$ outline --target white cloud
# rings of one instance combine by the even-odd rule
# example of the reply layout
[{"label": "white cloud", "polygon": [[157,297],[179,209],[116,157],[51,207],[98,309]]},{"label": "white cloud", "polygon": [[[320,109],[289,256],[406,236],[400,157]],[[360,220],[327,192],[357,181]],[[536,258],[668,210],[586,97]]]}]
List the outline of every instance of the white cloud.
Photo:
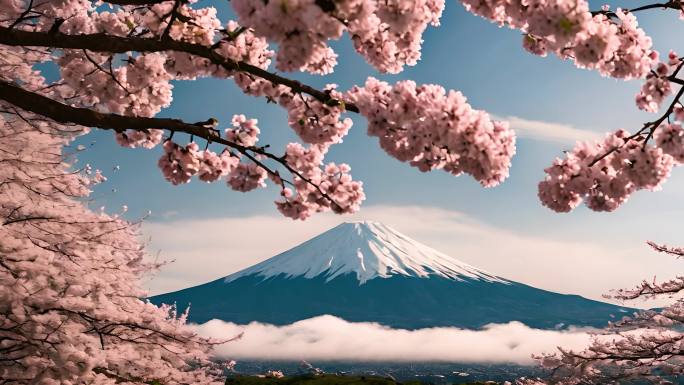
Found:
[{"label": "white cloud", "polygon": [[514,116],[508,116],[504,117],[495,117],[498,119],[504,120],[509,122],[511,127],[516,131],[517,135],[521,137],[564,143],[572,143],[576,141],[587,140],[597,140],[601,138],[603,134],[593,131],[579,128],[569,125],[557,123],[526,119]]},{"label": "white cloud", "polygon": [[258,323],[241,325],[215,320],[193,327],[204,336],[225,339],[244,333],[242,338],[219,346],[216,350],[218,357],[234,359],[290,360],[392,361],[396,362],[411,361],[420,361],[533,364],[532,354],[553,353],[558,346],[578,350],[587,346],[590,340],[588,329],[574,329],[563,331],[532,329],[518,322],[488,325],[480,330],[469,330],[450,327],[429,328],[415,330],[393,329],[374,323],[352,323],[336,317],[325,315],[282,326]]}]

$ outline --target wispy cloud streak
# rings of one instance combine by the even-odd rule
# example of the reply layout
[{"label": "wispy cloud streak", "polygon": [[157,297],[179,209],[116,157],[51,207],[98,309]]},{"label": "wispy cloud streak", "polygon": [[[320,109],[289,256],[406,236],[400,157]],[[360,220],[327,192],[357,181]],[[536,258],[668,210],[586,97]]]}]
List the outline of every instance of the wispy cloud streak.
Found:
[{"label": "wispy cloud streak", "polygon": [[562,143],[572,143],[578,141],[593,140],[597,140],[603,137],[601,133],[585,129],[577,128],[571,125],[559,123],[527,119],[515,116],[508,116],[502,117],[496,116],[497,119],[508,121],[519,137]]}]

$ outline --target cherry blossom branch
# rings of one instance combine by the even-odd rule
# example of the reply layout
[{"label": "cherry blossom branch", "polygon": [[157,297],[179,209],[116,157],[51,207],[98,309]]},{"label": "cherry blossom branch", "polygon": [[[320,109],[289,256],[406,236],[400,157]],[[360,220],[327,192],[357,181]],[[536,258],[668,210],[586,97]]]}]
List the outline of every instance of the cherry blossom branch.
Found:
[{"label": "cherry blossom branch", "polygon": [[[620,383],[629,378],[656,383],[670,383],[667,381],[663,382],[664,377],[673,377],[684,374],[683,369],[679,362],[684,354],[681,344],[684,339],[684,334],[679,333],[673,325],[681,325],[681,320],[664,316],[667,310],[662,312],[646,311],[635,318],[626,320],[623,325],[629,328],[618,329],[615,334],[597,335],[590,346],[580,352],[559,348],[559,355],[550,354],[538,357],[544,366],[552,371],[552,378],[547,382],[541,382],[536,384],[593,384]],[[676,303],[675,308],[681,305]]]},{"label": "cherry blossom branch", "polygon": [[[684,291],[684,276],[679,276],[664,282],[657,282],[654,277],[652,282],[644,280],[634,289],[623,289],[615,290],[612,297],[621,300],[632,300],[640,298],[651,298],[666,295],[673,295]],[[684,249],[681,248],[669,247],[665,245],[659,245],[651,241],[647,241],[647,244],[656,251],[672,255],[678,258],[684,257]]]},{"label": "cherry blossom branch", "polygon": [[213,64],[223,67],[227,70],[248,73],[276,84],[287,86],[295,93],[305,93],[328,105],[342,106],[348,111],[359,113],[358,107],[353,103],[335,99],[330,94],[295,80],[278,75],[242,61],[235,61],[217,54],[212,47],[169,39],[158,40],[154,38],[132,37],[120,37],[101,33],[93,34],[71,35],[58,32],[35,32],[18,30],[0,26],[0,44],[11,46],[28,46],[70,49],[83,49],[95,52],[118,53],[135,52],[156,52],[173,51],[186,53],[207,59]]},{"label": "cherry blossom branch", "polygon": [[5,81],[0,81],[0,99],[22,109],[51,119],[60,123],[69,123],[118,131],[129,129],[138,130],[144,130],[155,128],[186,133],[229,146],[239,151],[246,151],[248,148],[221,138],[215,132],[208,128],[187,123],[177,119],[162,118],[132,117],[106,113],[101,113],[90,109],[74,107],[61,103],[50,98],[29,91]]},{"label": "cherry blossom branch", "polygon": [[9,219],[3,222],[3,225],[8,225],[16,223],[39,220],[48,220],[53,219],[52,217],[40,216],[30,216],[28,217],[24,217],[12,219]]},{"label": "cherry blossom branch", "polygon": [[[633,13],[647,10],[658,9],[667,9],[682,10],[682,5],[680,0],[671,0],[665,3],[655,3],[637,7],[630,9],[622,9],[623,12]],[[592,11],[592,15],[602,14],[607,16],[616,17],[615,12],[608,10],[600,10],[596,11]]]},{"label": "cherry blossom branch", "polygon": [[13,28],[20,23],[30,18],[28,15],[30,14],[33,9],[33,0],[30,0],[27,6],[25,11],[9,26],[9,28]]},{"label": "cherry blossom branch", "polygon": [[616,290],[614,295],[611,297],[621,300],[632,300],[640,298],[652,298],[657,296],[670,295],[676,294],[684,290],[684,277],[677,277],[677,278],[660,283],[656,282],[657,281],[649,282],[644,280],[636,289],[627,289],[629,290],[622,289]]},{"label": "cherry blossom branch", "polygon": [[130,382],[132,383],[136,382],[149,384],[153,383],[151,381],[147,381],[140,377],[124,377],[110,371],[106,368],[101,367],[97,367],[93,369],[93,373],[101,374],[109,378],[115,379],[117,383],[122,382]]},{"label": "cherry blossom branch", "polygon": [[51,119],[60,123],[68,123],[120,132],[127,130],[146,131],[150,129],[160,129],[172,132],[181,132],[232,148],[244,155],[257,165],[273,175],[279,175],[261,162],[252,154],[257,154],[268,158],[278,163],[285,168],[292,174],[314,187],[321,195],[325,199],[336,207],[341,207],[330,195],[325,192],[315,183],[287,163],[286,159],[265,151],[264,147],[246,146],[221,138],[214,129],[200,125],[190,124],[178,119],[162,118],[135,117],[99,112],[85,108],[74,107],[64,104],[42,95],[25,90],[8,82],[0,81],[0,99],[22,109]]},{"label": "cherry blossom branch", "polygon": [[684,248],[676,247],[670,247],[666,245],[662,245],[656,244],[657,243],[651,241],[647,241],[647,244],[656,251],[664,253],[675,256],[675,257],[680,258],[684,257]]},{"label": "cherry blossom branch", "polygon": [[[680,299],[674,303],[661,309],[644,310],[611,324],[604,333],[594,335],[592,342],[588,347],[579,352],[561,348],[557,354],[547,354],[537,357],[544,367],[551,370],[552,377],[548,383],[573,385],[583,384],[621,383],[625,379],[634,378],[640,381],[648,380],[654,383],[669,383],[666,378],[684,375],[684,369],[680,361],[684,355],[682,325],[684,325],[684,300]],[[684,277],[680,276],[662,283],[644,281],[635,289],[617,291],[613,298],[625,300],[640,298],[651,298],[662,295],[674,295],[684,290]],[[672,248],[649,241],[647,242],[654,250],[681,257],[684,253],[682,248]],[[535,384],[531,382],[524,385]]]},{"label": "cherry blossom branch", "polygon": [[[684,86],[682,86],[674,98],[665,112],[657,119],[653,121],[645,123],[636,133],[624,139],[624,143],[623,145],[642,136],[644,132],[649,131],[643,143],[644,143],[644,147],[652,137],[655,131],[673,112],[675,108],[684,94]],[[623,146],[617,146],[610,149],[589,163],[588,167],[591,167],[603,159],[620,149]],[[677,80],[676,75],[681,69],[684,62],[682,62],[674,74],[669,77],[668,80],[671,78]]]},{"label": "cherry blossom branch", "polygon": [[124,6],[129,5],[151,5],[158,4],[170,1],[171,0],[103,0],[104,2],[115,5],[120,5]]},{"label": "cherry blossom branch", "polygon": [[[684,290],[684,276],[678,276],[670,280],[662,282],[657,282],[654,276],[652,283],[646,280],[642,281],[635,289],[620,289],[613,291],[613,295],[607,297],[622,300],[632,300],[640,298],[651,298],[666,295],[673,295],[679,293]],[[669,247],[665,245],[659,245],[651,241],[647,241],[647,244],[656,251],[672,255],[678,258],[684,257],[684,249]]]},{"label": "cherry blossom branch", "polygon": [[182,2],[179,0],[175,0],[173,7],[168,15],[164,16],[162,19],[170,16],[170,19],[160,38],[163,40],[169,39],[169,34],[172,27],[174,23],[177,19],[179,15],[178,10]]},{"label": "cherry blossom branch", "polygon": [[[622,129],[617,130],[598,141],[578,142],[572,151],[567,151],[565,159],[557,159],[552,166],[545,169],[546,177],[538,186],[540,200],[546,206],[557,212],[569,212],[583,202],[593,211],[613,211],[628,200],[629,196],[639,190],[655,190],[668,178],[673,167],[684,164],[684,107],[681,100],[684,96],[684,80],[677,77],[684,66],[684,59],[671,50],[666,59],[652,65],[635,99],[636,105],[641,110],[654,113],[661,112],[656,119],[645,123],[632,134]],[[663,104],[672,97],[666,109]]]}]

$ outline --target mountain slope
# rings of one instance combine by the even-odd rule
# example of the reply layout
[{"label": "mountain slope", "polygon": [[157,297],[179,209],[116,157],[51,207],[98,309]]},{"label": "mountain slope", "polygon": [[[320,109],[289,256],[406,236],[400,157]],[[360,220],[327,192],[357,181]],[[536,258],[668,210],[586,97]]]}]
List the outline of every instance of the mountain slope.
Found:
[{"label": "mountain slope", "polygon": [[517,320],[536,328],[554,328],[560,325],[602,326],[613,317],[621,317],[627,309],[577,296],[553,293],[501,278],[449,257],[415,241],[379,223],[364,222],[343,224],[275,257],[224,278],[206,284],[150,298],[155,303],[176,303],[182,308],[191,303],[190,321],[200,323],[216,318],[238,323],[255,321],[281,325],[323,314],[330,314],[352,321],[373,321],[392,327],[409,329],[440,326],[477,328],[490,323],[502,323]]}]

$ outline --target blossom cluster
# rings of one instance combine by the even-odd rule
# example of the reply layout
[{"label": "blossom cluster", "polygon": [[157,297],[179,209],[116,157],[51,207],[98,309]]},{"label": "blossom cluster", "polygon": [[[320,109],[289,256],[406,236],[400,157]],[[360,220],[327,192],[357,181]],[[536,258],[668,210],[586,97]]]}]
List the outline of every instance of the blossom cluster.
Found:
[{"label": "blossom cluster", "polygon": [[583,200],[590,209],[597,211],[613,211],[628,199],[631,194],[640,189],[657,190],[670,174],[672,167],[683,159],[684,148],[672,145],[682,141],[682,127],[678,124],[672,124],[658,131],[657,138],[658,145],[647,144],[630,138],[624,130],[619,130],[606,136],[604,140],[599,142],[581,142],[562,159],[557,158],[551,166],[545,169],[546,177],[539,185],[538,192],[542,204],[557,212],[568,212],[578,206]]},{"label": "blossom cluster", "polygon": [[[341,115],[344,110],[339,106],[333,106],[327,105],[311,97],[305,96],[301,94],[297,94],[294,98],[280,99],[288,110],[288,122],[291,127],[305,143],[327,145],[336,144],[341,142],[343,137],[346,136],[352,125],[352,120],[348,118],[341,119]],[[329,93],[334,100],[342,100],[342,95],[333,89],[334,85],[330,85],[328,89]]]},{"label": "blossom cluster", "polygon": [[314,145],[307,148],[297,143],[291,143],[287,145],[286,156],[287,165],[298,172],[293,182],[294,192],[291,188],[283,186],[281,193],[282,199],[276,202],[277,209],[288,218],[304,220],[309,217],[312,213],[324,211],[329,209],[337,213],[352,213],[358,210],[361,203],[365,198],[362,186],[362,182],[354,181],[349,173],[351,169],[347,164],[341,164],[329,163],[322,168],[326,147]]},{"label": "blossom cluster", "polygon": [[234,191],[247,192],[262,187],[266,187],[265,180],[267,176],[266,170],[254,163],[239,163],[229,175],[227,183]]},{"label": "blossom cluster", "polygon": [[589,3],[584,0],[535,0],[526,2],[499,0],[461,0],[466,8],[471,12],[491,20],[501,25],[506,25],[524,32],[523,47],[533,54],[544,56],[551,51],[560,57],[573,59],[577,67],[598,70],[602,75],[624,79],[640,78],[648,74],[657,59],[657,53],[651,49],[652,41],[638,25],[636,17],[632,14],[619,9],[612,13],[606,8],[600,13],[593,15],[589,9]]},{"label": "blossom cluster", "polygon": [[[244,62],[262,69],[267,69],[271,63],[271,58],[275,55],[274,51],[270,50],[267,41],[263,38],[255,36],[252,32],[241,27],[237,22],[230,20],[226,23],[222,38],[216,42],[214,51],[219,57],[238,62]],[[167,52],[166,70],[177,79],[187,79],[191,80],[200,77],[212,76],[218,78],[228,78],[236,75],[236,82],[238,77],[246,76],[245,82],[254,79],[245,75],[212,62],[208,59],[183,52]]]},{"label": "blossom cluster", "polygon": [[243,74],[235,74],[235,80],[237,85],[242,88],[245,93],[255,96],[264,97],[275,102],[288,111],[288,124],[304,143],[328,146],[342,142],[343,137],[346,136],[353,124],[351,118],[343,118],[342,115],[345,111],[344,101],[344,95],[336,90],[336,85],[332,84],[326,87],[326,92],[331,99],[326,103],[322,102],[313,97],[300,93],[293,93],[290,88],[282,85],[277,85],[263,79],[255,79]]},{"label": "blossom cluster", "polygon": [[[251,161],[240,163],[240,156],[227,149],[218,154],[208,149],[200,150],[197,143],[191,142],[184,146],[180,145],[168,138],[163,145],[164,152],[157,163],[166,180],[175,185],[188,183],[196,175],[201,180],[207,182],[214,182],[225,176],[227,185],[236,191],[245,192],[261,187],[265,187],[266,170]],[[259,130],[256,119],[248,119],[243,115],[235,115],[232,120],[233,128],[225,129],[225,139],[244,147],[254,146],[258,139]]]},{"label": "blossom cluster", "polygon": [[666,154],[670,155],[674,160],[676,164],[680,164],[684,163],[684,129],[681,124],[684,123],[681,116],[674,122],[664,124],[659,128],[655,134],[655,145],[659,148]]},{"label": "blossom cluster", "polygon": [[245,0],[235,0],[232,4],[241,24],[253,28],[256,34],[278,44],[279,48],[276,58],[276,68],[285,71],[301,70],[319,74],[331,73],[337,62],[337,55],[327,43],[332,39],[339,39],[346,30],[351,36],[356,50],[381,72],[399,73],[405,65],[415,65],[419,59],[423,33],[429,24],[438,25],[444,5],[444,0],[420,0],[416,1],[394,0],[380,2],[367,0],[322,1],[312,0],[287,1],[283,0],[264,2]]},{"label": "blossom cluster", "polygon": [[258,140],[258,135],[260,134],[260,130],[257,125],[258,121],[255,119],[247,119],[245,115],[239,114],[241,115],[233,115],[232,122],[233,128],[227,129],[225,131],[225,136],[227,140],[234,142],[247,147],[254,146]]},{"label": "blossom cluster", "polygon": [[73,50],[65,52],[56,62],[60,67],[60,74],[63,81],[56,89],[61,98],[77,101],[82,105],[95,107],[101,110],[124,115],[143,116],[149,117],[157,114],[161,109],[170,105],[172,86],[170,82],[172,78],[165,68],[165,55],[153,53],[127,59],[127,65],[115,67],[111,63],[115,60],[113,56]]},{"label": "blossom cluster", "polygon": [[149,129],[145,131],[135,130],[127,130],[115,133],[116,142],[120,145],[124,147],[134,148],[139,147],[150,149],[162,142],[163,136],[163,130],[157,129]]},{"label": "blossom cluster", "polygon": [[672,94],[672,86],[669,77],[675,74],[678,69],[682,59],[672,50],[668,56],[668,61],[659,63],[655,67],[653,71],[647,75],[640,91],[636,97],[636,104],[639,109],[650,112],[657,112],[665,98]]},{"label": "blossom cluster", "polygon": [[[137,22],[156,35],[161,35],[167,31],[169,37],[175,40],[179,40],[204,45],[210,45],[214,43],[216,31],[222,25],[217,16],[217,10],[213,7],[193,8],[186,4],[181,3],[177,5],[173,0],[152,5],[149,9],[143,9],[138,18]],[[175,12],[183,17],[181,21],[169,24],[174,7],[177,7]],[[187,20],[192,22],[183,22],[183,20]],[[177,16],[174,20],[178,20]]]},{"label": "blossom cluster", "polygon": [[499,184],[508,176],[512,157],[515,153],[515,135],[506,122],[492,120],[486,112],[473,109],[461,93],[452,90],[447,92],[443,87],[431,84],[419,85],[412,81],[400,81],[393,85],[370,77],[364,87],[356,87],[348,92],[348,97],[360,107],[361,112],[368,120],[368,134],[379,138],[380,145],[388,154],[425,172],[435,169],[441,169],[455,175],[466,173],[471,175],[485,187],[491,187]]},{"label": "blossom cluster", "polygon": [[239,158],[233,155],[228,151],[223,151],[220,155],[208,149],[203,151],[199,157],[200,164],[197,173],[199,180],[206,182],[214,182],[227,175],[237,168]]},{"label": "blossom cluster", "polygon": [[181,146],[170,140],[166,140],[163,146],[164,152],[158,161],[158,165],[162,172],[165,179],[175,185],[188,183],[195,174],[197,174],[200,168],[200,158],[203,154],[198,151],[199,147],[195,142],[190,142],[185,146]]},{"label": "blossom cluster", "polygon": [[[349,166],[345,164],[322,163],[329,144],[328,138],[306,148],[298,143],[289,143],[285,148],[284,165],[292,175],[291,187],[286,187],[285,182],[276,171],[266,169],[259,160],[264,158],[254,146],[257,142],[260,131],[256,119],[248,119],[243,115],[235,115],[232,120],[233,127],[225,130],[224,139],[239,146],[245,151],[253,153],[257,156],[250,158],[244,157],[242,152],[235,153],[227,149],[218,154],[209,149],[200,150],[197,143],[191,142],[184,146],[178,144],[169,138],[165,141],[163,147],[164,152],[157,163],[166,180],[175,185],[189,183],[194,176],[205,182],[215,182],[223,178],[229,187],[235,191],[248,192],[258,188],[266,187],[266,179],[270,178],[275,184],[281,187],[281,199],[275,202],[278,209],[282,214],[293,219],[306,219],[313,213],[331,210],[337,213],[352,213],[357,211],[361,203],[365,198],[361,182],[352,180]],[[120,138],[127,134],[118,134]]]}]

